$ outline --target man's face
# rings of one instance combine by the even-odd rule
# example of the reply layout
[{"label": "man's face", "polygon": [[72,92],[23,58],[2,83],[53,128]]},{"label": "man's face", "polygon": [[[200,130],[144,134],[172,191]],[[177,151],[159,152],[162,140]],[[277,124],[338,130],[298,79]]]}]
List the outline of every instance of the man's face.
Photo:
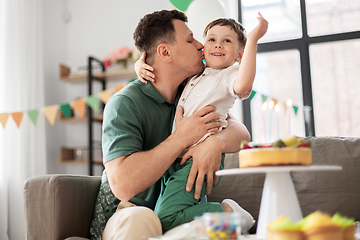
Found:
[{"label": "man's face", "polygon": [[174,63],[177,69],[176,70],[178,73],[185,74],[185,78],[186,78],[201,72],[204,68],[204,65],[202,61],[203,57],[202,48],[203,50],[203,45],[195,39],[194,40],[193,34],[186,24],[186,23],[180,20],[175,19],[173,22],[175,29],[175,35],[176,41],[174,45],[172,46],[173,50]]}]

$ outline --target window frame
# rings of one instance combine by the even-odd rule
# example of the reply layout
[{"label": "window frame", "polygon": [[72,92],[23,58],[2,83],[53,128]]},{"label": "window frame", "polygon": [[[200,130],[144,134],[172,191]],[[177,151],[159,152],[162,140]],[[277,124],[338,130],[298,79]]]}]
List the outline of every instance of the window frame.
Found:
[{"label": "window frame", "polygon": [[[258,43],[257,53],[263,53],[293,49],[297,49],[300,54],[300,63],[303,99],[303,106],[309,106],[311,110],[310,113],[310,125],[305,120],[305,132],[306,136],[316,136],[314,120],[314,112],[312,90],[311,76],[310,53],[309,49],[311,44],[324,43],[347,40],[360,39],[360,31],[355,31],[324,35],[309,37],[307,29],[306,0],[300,0],[300,11],[302,34],[302,38],[294,39],[262,43]],[[248,129],[252,137],[251,108],[249,99],[246,100],[242,101],[242,111],[244,124]],[[241,0],[238,0],[238,21],[242,23],[242,9]]]}]

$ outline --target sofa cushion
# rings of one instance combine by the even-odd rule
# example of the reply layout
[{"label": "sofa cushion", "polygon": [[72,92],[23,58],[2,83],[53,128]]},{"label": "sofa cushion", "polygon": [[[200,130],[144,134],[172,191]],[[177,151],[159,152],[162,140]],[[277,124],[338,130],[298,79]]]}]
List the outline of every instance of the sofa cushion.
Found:
[{"label": "sofa cushion", "polygon": [[292,173],[293,179],[303,215],[305,216],[314,211],[319,210],[326,212],[332,215],[337,212],[347,216],[356,218],[356,220],[360,220],[360,138],[326,137],[319,137],[315,138],[311,138],[312,144],[313,164],[320,165],[337,165],[342,166],[342,171],[328,171]]},{"label": "sofa cushion", "polygon": [[96,196],[100,185],[100,178],[96,177],[58,174],[52,175],[37,176],[30,178],[25,182],[24,187],[25,212],[26,226],[26,240],[35,240],[39,239],[54,240],[65,239],[72,236],[77,236],[85,238],[89,238],[89,230],[94,208]]}]

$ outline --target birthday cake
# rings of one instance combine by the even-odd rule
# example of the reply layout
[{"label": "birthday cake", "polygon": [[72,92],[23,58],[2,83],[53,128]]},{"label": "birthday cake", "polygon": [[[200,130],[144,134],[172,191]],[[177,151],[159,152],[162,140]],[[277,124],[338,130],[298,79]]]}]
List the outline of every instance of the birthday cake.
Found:
[{"label": "birthday cake", "polygon": [[296,223],[294,223],[288,218],[284,216],[280,216],[275,220],[269,223],[268,226],[267,240],[284,240],[288,239],[299,240],[355,240],[355,230],[354,219],[345,217],[337,213],[332,217],[325,213],[319,211],[315,211],[307,216]]},{"label": "birthday cake", "polygon": [[259,144],[244,142],[241,143],[241,149],[239,155],[239,167],[242,168],[250,167],[269,166],[294,165],[311,165],[312,161],[311,143],[303,139],[296,136],[291,136],[286,138],[278,140],[270,144]]}]

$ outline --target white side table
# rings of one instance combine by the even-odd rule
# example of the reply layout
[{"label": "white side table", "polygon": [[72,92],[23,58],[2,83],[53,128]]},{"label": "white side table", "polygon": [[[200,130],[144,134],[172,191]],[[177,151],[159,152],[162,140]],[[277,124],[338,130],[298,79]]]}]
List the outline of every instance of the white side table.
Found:
[{"label": "white side table", "polygon": [[292,179],[291,180],[290,172],[312,171],[328,171],[341,170],[342,166],[314,165],[310,166],[279,166],[261,167],[241,168],[225,169],[216,172],[216,175],[220,176],[244,174],[265,173],[266,175],[263,189],[257,228],[256,239],[266,239],[267,227],[267,223],[282,215],[289,217],[294,223],[303,218],[302,214]]}]

